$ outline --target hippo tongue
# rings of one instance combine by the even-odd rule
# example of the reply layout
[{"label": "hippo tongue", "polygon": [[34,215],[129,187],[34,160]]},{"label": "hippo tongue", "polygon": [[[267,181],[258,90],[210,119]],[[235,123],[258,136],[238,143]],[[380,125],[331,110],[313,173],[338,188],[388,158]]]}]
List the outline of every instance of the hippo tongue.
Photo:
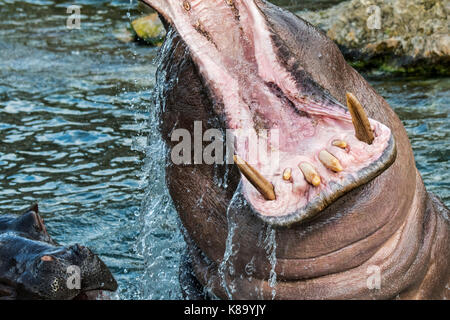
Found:
[{"label": "hippo tongue", "polygon": [[[308,218],[320,211],[344,193],[372,179],[384,170],[393,162],[395,155],[395,145],[390,129],[373,119],[367,119],[363,110],[353,95],[348,94],[352,113],[314,81],[310,75],[299,67],[292,73],[281,63],[280,46],[274,44],[276,37],[258,5],[264,5],[264,1],[244,0],[143,0],[157,10],[178,32],[189,47],[191,55],[212,95],[223,107],[219,112],[224,114],[229,128],[234,130],[236,141],[235,153],[248,162],[241,162],[239,167],[247,178],[243,180],[243,193],[256,213],[264,220],[276,225],[285,225]],[[261,144],[273,152],[251,152],[260,148]],[[256,145],[249,142],[249,136],[256,137]],[[283,52],[283,58],[290,57],[289,52]],[[249,173],[254,172],[256,181]]]}]

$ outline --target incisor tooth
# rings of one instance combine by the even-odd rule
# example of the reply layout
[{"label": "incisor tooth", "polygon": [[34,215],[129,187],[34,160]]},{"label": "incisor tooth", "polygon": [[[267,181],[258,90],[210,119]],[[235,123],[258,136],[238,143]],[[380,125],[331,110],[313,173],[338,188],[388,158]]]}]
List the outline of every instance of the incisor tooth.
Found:
[{"label": "incisor tooth", "polygon": [[371,145],[374,139],[374,135],[372,130],[367,116],[362,106],[357,99],[352,93],[347,92],[346,95],[348,108],[351,114],[352,120],[355,130],[355,135],[359,140],[367,143]]},{"label": "incisor tooth", "polygon": [[290,168],[286,168],[283,173],[283,178],[286,182],[287,181],[291,180],[292,174],[292,169]]},{"label": "incisor tooth", "polygon": [[188,1],[184,1],[183,4],[183,6],[186,11],[190,11],[191,7],[190,3]]},{"label": "incisor tooth", "polygon": [[320,177],[315,169],[310,163],[306,162],[303,162],[298,165],[308,183],[316,187],[320,185],[321,181]]},{"label": "incisor tooth", "polygon": [[319,159],[324,166],[333,171],[337,172],[341,172],[343,169],[338,159],[326,150],[322,150],[319,154]]},{"label": "incisor tooth", "polygon": [[266,179],[255,169],[240,157],[238,155],[234,155],[234,161],[238,167],[241,172],[248,180],[261,194],[266,200],[275,200],[276,198],[273,185]]},{"label": "incisor tooth", "polygon": [[348,145],[347,145],[346,141],[340,140],[334,140],[332,143],[333,146],[336,146],[343,149],[347,148]]}]

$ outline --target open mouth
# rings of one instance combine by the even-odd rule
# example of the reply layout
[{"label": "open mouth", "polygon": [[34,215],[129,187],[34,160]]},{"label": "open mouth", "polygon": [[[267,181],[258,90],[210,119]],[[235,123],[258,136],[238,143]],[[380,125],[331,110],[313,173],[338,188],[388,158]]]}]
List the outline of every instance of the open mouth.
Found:
[{"label": "open mouth", "polygon": [[[177,31],[188,46],[193,60],[214,100],[216,112],[226,119],[227,127],[235,131],[235,161],[243,174],[241,190],[256,214],[265,221],[278,226],[287,225],[311,218],[342,195],[376,177],[393,163],[396,153],[394,138],[389,128],[381,123],[367,117],[363,107],[353,93],[347,93],[347,107],[338,102],[329,92],[316,83],[294,58],[281,38],[274,33],[261,8],[270,4],[259,0],[143,0],[158,11],[165,20]],[[247,137],[249,132],[271,152],[252,152],[253,146],[241,135],[243,131]],[[272,139],[275,131],[278,139]]]}]

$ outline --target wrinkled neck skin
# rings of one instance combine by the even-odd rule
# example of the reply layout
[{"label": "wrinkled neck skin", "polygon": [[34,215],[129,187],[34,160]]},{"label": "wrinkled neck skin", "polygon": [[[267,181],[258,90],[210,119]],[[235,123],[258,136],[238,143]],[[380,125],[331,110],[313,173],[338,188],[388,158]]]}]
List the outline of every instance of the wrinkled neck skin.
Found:
[{"label": "wrinkled neck skin", "polygon": [[[392,298],[419,299],[448,297],[450,241],[449,234],[448,209],[434,196],[428,195],[415,165],[410,143],[401,122],[389,106],[356,71],[347,65],[336,45],[317,29],[294,15],[263,1],[189,1],[187,11],[183,1],[146,0],[172,27],[160,52],[161,58],[157,76],[156,97],[161,109],[161,132],[170,149],[177,144],[169,138],[174,129],[183,128],[193,132],[193,121],[202,121],[204,128],[279,128],[284,134],[280,147],[282,163],[292,165],[305,158],[318,167],[316,159],[299,146],[305,143],[312,154],[337,136],[346,139],[356,152],[352,159],[343,160],[344,172],[333,174],[321,169],[320,173],[327,185],[314,189],[308,185],[286,188],[277,178],[282,167],[273,167],[260,157],[253,165],[274,183],[277,200],[272,202],[263,200],[233,165],[175,165],[168,160],[166,171],[169,190],[182,222],[195,276],[200,283],[220,298],[241,299],[386,299]],[[376,137],[372,146],[365,145],[353,137],[350,117],[345,106],[345,92],[352,92],[364,106]],[[246,158],[246,148],[238,142],[235,151]],[[215,20],[208,19],[210,11],[214,11]],[[326,199],[321,203],[315,202],[317,198]]]}]

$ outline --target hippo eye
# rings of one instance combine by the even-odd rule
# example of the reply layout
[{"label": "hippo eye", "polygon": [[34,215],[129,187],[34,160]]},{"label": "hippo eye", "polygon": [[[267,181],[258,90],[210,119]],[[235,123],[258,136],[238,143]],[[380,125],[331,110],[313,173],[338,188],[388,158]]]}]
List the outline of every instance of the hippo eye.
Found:
[{"label": "hippo eye", "polygon": [[183,4],[183,6],[186,11],[190,11],[191,7],[190,3],[188,1],[184,1]]}]

